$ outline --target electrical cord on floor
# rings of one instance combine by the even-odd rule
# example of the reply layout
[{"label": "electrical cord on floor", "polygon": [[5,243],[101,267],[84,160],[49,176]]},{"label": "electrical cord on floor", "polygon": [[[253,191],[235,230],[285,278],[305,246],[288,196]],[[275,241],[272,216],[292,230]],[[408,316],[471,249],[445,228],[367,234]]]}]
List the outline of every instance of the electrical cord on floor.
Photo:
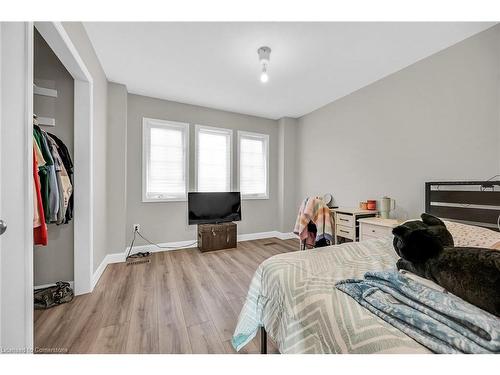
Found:
[{"label": "electrical cord on floor", "polygon": [[164,249],[175,249],[186,248],[191,247],[197,244],[197,241],[195,241],[186,245],[180,246],[164,246],[154,243],[141,234],[138,230],[137,233],[142,239],[143,239],[150,244],[159,248]]},{"label": "electrical cord on floor", "polygon": [[152,254],[149,252],[138,252],[131,255],[130,254],[136,239],[136,234],[140,236],[140,237],[151,245],[155,246],[161,249],[179,249],[184,248],[191,247],[197,244],[197,240],[192,243],[182,246],[162,246],[151,241],[143,235],[136,229],[134,229],[133,238],[130,244],[129,249],[127,253],[126,260],[127,260],[131,258],[144,258],[149,256]]},{"label": "electrical cord on floor", "polygon": [[127,253],[126,260],[130,259],[131,258],[142,258],[150,256],[150,252],[140,252],[130,255],[130,253],[132,249],[135,242],[136,237],[136,233],[138,233],[137,229],[134,229],[133,238],[130,245],[129,249]]}]

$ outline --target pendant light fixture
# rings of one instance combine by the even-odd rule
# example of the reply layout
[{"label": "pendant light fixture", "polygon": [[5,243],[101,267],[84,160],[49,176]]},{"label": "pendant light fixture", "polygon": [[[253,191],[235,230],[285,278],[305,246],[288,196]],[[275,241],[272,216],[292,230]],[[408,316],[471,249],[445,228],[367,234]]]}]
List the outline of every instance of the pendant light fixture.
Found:
[{"label": "pendant light fixture", "polygon": [[261,68],[260,80],[262,83],[266,83],[269,79],[268,73],[268,69],[270,58],[271,49],[266,46],[262,46],[264,47],[260,47],[257,51]]}]

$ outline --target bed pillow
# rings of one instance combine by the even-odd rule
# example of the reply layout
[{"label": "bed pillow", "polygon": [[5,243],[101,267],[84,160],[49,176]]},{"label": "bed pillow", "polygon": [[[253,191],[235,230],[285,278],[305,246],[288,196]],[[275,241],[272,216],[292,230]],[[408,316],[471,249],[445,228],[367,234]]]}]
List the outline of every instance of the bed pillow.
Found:
[{"label": "bed pillow", "polygon": [[452,235],[455,247],[475,247],[490,248],[500,250],[500,233],[493,230],[477,226],[448,221],[444,221],[445,224],[448,230]]}]

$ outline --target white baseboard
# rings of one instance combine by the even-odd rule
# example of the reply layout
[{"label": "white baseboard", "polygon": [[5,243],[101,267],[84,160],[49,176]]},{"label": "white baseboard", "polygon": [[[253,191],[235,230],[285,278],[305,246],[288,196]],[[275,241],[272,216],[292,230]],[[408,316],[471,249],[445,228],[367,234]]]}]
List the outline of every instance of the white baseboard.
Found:
[{"label": "white baseboard", "polygon": [[108,258],[111,254],[110,255],[106,255],[96,270],[94,271],[92,279],[91,292],[92,292],[95,286],[99,280],[104,271],[107,266],[108,262]]},{"label": "white baseboard", "polygon": [[92,283],[92,291],[108,265],[109,264],[124,262],[126,257],[126,251],[122,253],[117,253],[107,254],[93,274]]},{"label": "white baseboard", "polygon": [[252,240],[255,240],[269,238],[278,237],[279,239],[279,233],[281,232],[275,231],[271,231],[267,232],[262,232],[246,234],[237,235],[237,241],[240,242]]},{"label": "white baseboard", "polygon": [[[50,287],[55,285],[55,282],[53,283],[46,284],[34,286],[34,290],[42,289],[45,288]],[[74,281],[65,281],[69,283],[71,288],[74,289]]]},{"label": "white baseboard", "polygon": [[[187,241],[182,241],[162,243],[157,244],[163,248],[160,248],[150,244],[146,245],[141,245],[132,247],[131,254],[139,252],[149,251],[150,252],[158,252],[174,250],[187,247],[188,246],[196,247],[196,240],[185,240]],[[125,252],[117,253],[107,254],[93,275],[92,286],[92,291],[103,273],[108,264],[124,262],[129,249],[129,246],[123,251]],[[237,236],[237,242],[270,238],[278,238],[282,240],[297,238],[295,234],[291,232],[287,233],[276,231],[271,231],[267,232],[262,232],[246,234],[241,234]]]}]

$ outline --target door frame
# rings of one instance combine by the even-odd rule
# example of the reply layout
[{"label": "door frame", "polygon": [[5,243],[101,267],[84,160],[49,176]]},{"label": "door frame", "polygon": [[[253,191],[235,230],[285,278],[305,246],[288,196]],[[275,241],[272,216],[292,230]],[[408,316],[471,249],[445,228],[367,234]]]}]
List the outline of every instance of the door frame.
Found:
[{"label": "door frame", "polygon": [[[27,183],[25,191],[26,197],[26,202],[33,202],[33,105],[33,73],[34,43],[34,31],[32,22],[27,22],[25,26],[26,64],[25,65],[26,78],[25,85],[26,98],[25,103],[27,111],[24,121],[26,125],[26,133],[25,149],[28,154],[25,164],[27,167],[24,172]],[[25,250],[25,265],[26,285],[27,289],[25,294],[26,302],[26,310],[25,314],[26,324],[26,342],[29,348],[34,348],[34,331],[33,322],[33,281],[34,277],[33,270],[33,248],[27,244],[33,244],[33,205],[26,204],[24,216],[26,225],[25,236],[25,243],[27,247]]]},{"label": "door frame", "polygon": [[[33,24],[28,22],[19,22],[5,23],[1,22],[1,53],[0,60],[2,73],[0,89],[2,111],[0,119],[1,135],[5,136],[6,129],[9,129],[9,145],[19,150],[12,155],[15,166],[21,166],[14,171],[10,170],[13,180],[21,184],[14,187],[16,191],[9,191],[9,196],[6,201],[6,190],[2,188],[2,216],[6,208],[3,204],[16,205],[15,214],[11,206],[6,214],[8,228],[2,239],[2,246],[5,246],[4,236],[9,236],[8,245],[12,247],[8,253],[9,265],[8,272],[2,275],[0,314],[0,338],[3,350],[9,353],[21,353],[30,352],[33,348],[33,163],[32,113],[33,89],[32,67],[33,55]],[[4,260],[7,255],[1,253],[1,273],[7,270]],[[4,153],[2,161],[2,173],[7,161]],[[1,185],[5,188],[6,184],[3,180]],[[12,182],[8,189],[13,189]],[[23,202],[15,202],[20,198]],[[3,289],[9,284],[9,289]]]},{"label": "door frame", "polygon": [[75,296],[93,291],[93,207],[94,202],[93,183],[93,114],[94,110],[93,93],[93,79],[87,67],[61,22],[35,22],[34,26],[42,36],[74,79],[74,188],[73,192],[74,202],[74,282]]},{"label": "door frame", "polygon": [[[0,22],[0,136],[2,133],[2,104],[1,106],[2,100],[2,57],[1,59],[2,53],[2,26]],[[2,307],[0,304],[0,348],[2,348]],[[2,258],[1,254],[2,248],[2,239],[0,235],[0,273],[2,269]],[[1,178],[0,174],[0,214],[2,211],[2,202],[1,195],[2,189]],[[0,274],[0,301],[2,301],[2,278]],[[0,168],[2,165],[2,157],[0,151]]]}]

